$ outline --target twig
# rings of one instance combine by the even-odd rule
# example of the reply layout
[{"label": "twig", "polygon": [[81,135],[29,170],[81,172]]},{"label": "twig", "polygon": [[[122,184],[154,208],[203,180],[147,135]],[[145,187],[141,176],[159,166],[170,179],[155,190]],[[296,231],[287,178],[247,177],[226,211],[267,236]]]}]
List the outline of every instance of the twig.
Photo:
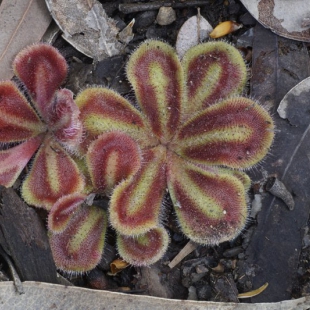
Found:
[{"label": "twig", "polygon": [[159,1],[147,3],[129,3],[119,4],[119,10],[123,13],[127,14],[136,12],[152,10],[156,10],[164,6],[170,6],[174,8],[183,8],[195,6],[201,6],[206,5],[206,1],[204,0],[186,0],[188,1],[180,2],[167,2],[169,1],[161,2]]},{"label": "twig", "polygon": [[189,241],[185,246],[176,256],[168,265],[171,269],[174,267],[184,258],[196,249],[198,245],[192,241]]}]

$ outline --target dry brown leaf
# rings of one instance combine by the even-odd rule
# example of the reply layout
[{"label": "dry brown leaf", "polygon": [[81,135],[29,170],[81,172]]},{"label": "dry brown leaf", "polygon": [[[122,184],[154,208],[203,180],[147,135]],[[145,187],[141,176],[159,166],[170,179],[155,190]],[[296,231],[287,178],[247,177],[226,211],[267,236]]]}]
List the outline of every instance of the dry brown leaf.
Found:
[{"label": "dry brown leaf", "polygon": [[2,0],[0,7],[0,80],[10,79],[13,75],[13,73],[11,65],[14,58],[19,51],[26,46],[41,40],[52,19],[46,7],[44,0]]},{"label": "dry brown leaf", "polygon": [[120,30],[116,25],[116,21],[108,17],[99,1],[95,0],[45,0],[48,8],[56,23],[63,32],[63,38],[78,50],[84,54],[99,61],[105,58],[117,55],[124,49],[124,45],[118,41],[117,36]]},{"label": "dry brown leaf", "polygon": [[114,275],[113,276],[120,272],[124,269],[130,265],[125,261],[121,259],[116,259],[110,264],[111,272],[107,273],[110,275]]}]

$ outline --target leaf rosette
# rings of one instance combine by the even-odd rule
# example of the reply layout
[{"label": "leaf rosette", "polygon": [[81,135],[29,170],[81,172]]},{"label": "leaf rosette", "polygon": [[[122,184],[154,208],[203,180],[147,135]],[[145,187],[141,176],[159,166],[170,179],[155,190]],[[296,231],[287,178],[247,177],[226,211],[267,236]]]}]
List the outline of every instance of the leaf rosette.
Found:
[{"label": "leaf rosette", "polygon": [[0,184],[7,187],[11,187],[34,155],[32,166],[22,185],[22,195],[28,204],[49,209],[61,196],[84,190],[84,179],[70,153],[76,151],[82,137],[82,125],[79,119],[80,112],[74,101],[72,92],[67,89],[59,89],[67,74],[67,63],[61,54],[54,48],[46,44],[36,44],[21,51],[16,57],[13,63],[14,72],[19,80],[18,85],[11,81],[0,82],[0,142],[4,144],[4,148],[0,153]]},{"label": "leaf rosette", "polygon": [[161,257],[168,245],[169,237],[162,227],[164,208],[163,200],[168,188],[180,229],[189,238],[200,244],[213,245],[235,238],[243,229],[247,220],[247,191],[250,185],[249,177],[242,171],[258,163],[267,153],[274,138],[274,124],[268,112],[256,102],[241,95],[247,79],[247,68],[238,49],[224,42],[212,42],[201,44],[190,49],[180,61],[174,49],[167,44],[156,40],[149,40],[139,46],[131,56],[127,65],[127,76],[135,92],[137,108],[115,91],[105,88],[87,88],[77,96],[76,101],[81,113],[81,118],[88,140],[81,146],[81,151],[86,153],[86,163],[95,191],[111,195],[109,210],[109,221],[118,234],[117,242],[120,253],[128,262],[138,266],[153,263]]}]

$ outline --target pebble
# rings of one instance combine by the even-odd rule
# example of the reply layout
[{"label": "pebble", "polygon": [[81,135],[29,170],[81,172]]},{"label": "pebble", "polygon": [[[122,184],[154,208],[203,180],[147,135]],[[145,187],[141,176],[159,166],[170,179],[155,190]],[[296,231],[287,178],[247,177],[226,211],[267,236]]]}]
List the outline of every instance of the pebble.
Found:
[{"label": "pebble", "polygon": [[204,273],[208,272],[209,269],[204,265],[202,264],[198,265],[196,267],[196,273],[201,274],[199,273]]},{"label": "pebble", "polygon": [[216,277],[213,282],[213,290],[215,291],[216,295],[216,301],[225,302],[234,302],[238,303],[239,301],[237,297],[238,293],[238,291],[235,283],[231,274],[227,274]]},{"label": "pebble", "polygon": [[234,257],[238,255],[239,253],[243,252],[243,248],[240,246],[238,247],[232,248],[224,251],[223,256],[227,258],[230,257]]},{"label": "pebble", "polygon": [[89,287],[93,289],[105,290],[105,289],[109,288],[109,282],[107,278],[103,272],[97,269],[93,269],[92,272],[91,270],[87,276],[87,282]]},{"label": "pebble", "polygon": [[176,14],[173,8],[171,7],[161,7],[159,10],[156,20],[156,21],[159,25],[164,26],[172,24],[176,19]]},{"label": "pebble", "polygon": [[157,13],[156,11],[146,11],[142,13],[141,13],[136,16],[136,21],[134,26],[134,30],[138,32],[140,32],[144,30],[155,22]]},{"label": "pebble", "polygon": [[235,269],[236,267],[236,259],[223,259],[220,261],[223,266],[224,266],[225,270],[228,269]]},{"label": "pebble", "polygon": [[198,282],[199,281],[205,276],[209,273],[207,272],[203,273],[199,273],[201,274],[193,273],[191,275],[191,282],[194,283]]},{"label": "pebble", "polygon": [[190,286],[188,289],[188,296],[187,300],[198,300],[197,296],[196,289],[194,286]]},{"label": "pebble", "polygon": [[[237,41],[238,46],[251,47],[253,46],[253,42],[254,36],[253,28],[251,28],[248,30],[239,37]],[[251,214],[250,216],[252,217],[256,215],[257,214]],[[259,194],[255,194],[255,196],[262,196]]]},{"label": "pebble", "polygon": [[251,290],[253,287],[253,285],[251,281],[246,281],[245,284],[246,290]]}]

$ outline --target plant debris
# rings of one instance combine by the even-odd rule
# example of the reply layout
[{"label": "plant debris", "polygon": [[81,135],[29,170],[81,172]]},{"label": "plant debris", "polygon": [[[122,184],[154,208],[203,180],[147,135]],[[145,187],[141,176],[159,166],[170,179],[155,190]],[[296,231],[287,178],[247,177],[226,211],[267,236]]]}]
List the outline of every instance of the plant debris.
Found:
[{"label": "plant debris", "polygon": [[117,40],[117,36],[120,30],[116,25],[116,21],[111,18],[109,18],[98,1],[94,0],[90,0],[86,1],[82,0],[65,0],[61,1],[46,0],[46,2],[51,14],[58,25],[63,32],[63,38],[78,50],[84,54],[99,61],[105,58],[120,54],[124,49],[124,45]]}]

